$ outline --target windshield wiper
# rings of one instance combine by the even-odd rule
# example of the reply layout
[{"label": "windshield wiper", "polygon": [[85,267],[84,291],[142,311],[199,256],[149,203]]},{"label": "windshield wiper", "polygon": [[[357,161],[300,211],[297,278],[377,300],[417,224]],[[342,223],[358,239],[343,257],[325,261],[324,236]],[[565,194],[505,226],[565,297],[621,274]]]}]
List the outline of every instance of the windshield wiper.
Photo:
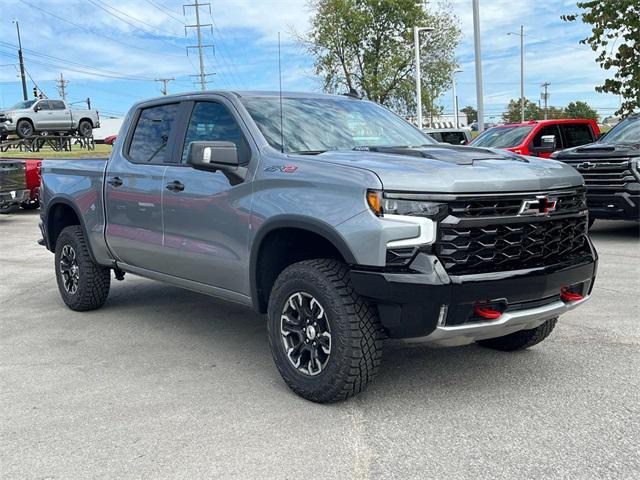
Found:
[{"label": "windshield wiper", "polygon": [[291,154],[304,155],[318,155],[326,152],[328,150],[301,150],[299,151],[295,151],[287,152]]}]

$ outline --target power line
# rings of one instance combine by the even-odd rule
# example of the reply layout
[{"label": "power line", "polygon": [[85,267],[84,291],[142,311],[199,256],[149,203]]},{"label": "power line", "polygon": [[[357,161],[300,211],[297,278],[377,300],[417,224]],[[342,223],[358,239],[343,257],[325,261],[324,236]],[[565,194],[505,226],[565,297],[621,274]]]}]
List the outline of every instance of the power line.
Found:
[{"label": "power line", "polygon": [[182,57],[182,55],[173,54],[164,52],[159,52],[151,50],[121,41],[118,39],[102,33],[98,32],[94,29],[75,23],[50,11],[46,10],[39,6],[34,5],[26,0],[18,0],[22,3],[41,12],[42,13],[60,20],[82,30],[90,33],[95,36],[99,36],[124,46],[155,55],[162,56]]},{"label": "power line", "polygon": [[148,3],[153,6],[158,10],[165,14],[167,16],[173,19],[181,24],[181,25],[185,25],[185,24],[184,20],[175,15],[168,9],[157,3],[152,0],[144,0]]},{"label": "power line", "polygon": [[[171,37],[176,37],[175,33],[161,28],[148,23],[133,16],[109,4],[102,0],[102,3],[110,10],[117,12],[121,15],[133,21],[138,22],[152,29],[166,34]],[[89,0],[90,2],[95,4],[93,0]],[[137,28],[139,28],[134,25],[131,25]]]}]

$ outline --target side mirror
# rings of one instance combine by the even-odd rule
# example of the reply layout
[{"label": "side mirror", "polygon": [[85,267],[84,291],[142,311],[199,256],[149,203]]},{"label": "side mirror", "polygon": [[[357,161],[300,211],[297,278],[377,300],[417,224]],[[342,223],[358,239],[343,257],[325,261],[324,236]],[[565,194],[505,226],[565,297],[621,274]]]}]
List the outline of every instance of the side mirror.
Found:
[{"label": "side mirror", "polygon": [[541,143],[539,147],[534,147],[532,150],[533,152],[538,154],[543,153],[553,153],[556,149],[556,139],[555,135],[543,135],[541,138]]},{"label": "side mirror", "polygon": [[189,143],[188,164],[197,169],[206,170],[227,170],[239,167],[239,159],[237,149],[235,144],[231,142],[217,141],[198,141]]}]

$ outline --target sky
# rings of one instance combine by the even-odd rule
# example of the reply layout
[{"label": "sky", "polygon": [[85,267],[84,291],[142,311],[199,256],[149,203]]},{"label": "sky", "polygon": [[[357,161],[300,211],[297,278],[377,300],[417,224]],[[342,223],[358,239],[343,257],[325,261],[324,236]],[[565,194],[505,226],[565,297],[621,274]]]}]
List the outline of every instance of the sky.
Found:
[{"label": "sky", "polygon": [[[66,88],[68,101],[79,104],[88,97],[103,116],[122,116],[135,101],[160,95],[161,83],[154,80],[161,78],[176,78],[168,83],[169,93],[197,90],[198,54],[187,46],[196,44],[195,29],[188,28],[185,37],[185,24],[195,24],[194,7],[187,7],[183,16],[183,2],[174,0],[0,0],[0,108],[7,108],[23,98],[17,67],[17,41],[15,19],[19,22],[28,80],[28,91],[31,98],[34,80],[49,98],[58,98],[55,79],[62,73],[69,82]],[[562,106],[577,100],[587,101],[603,116],[611,115],[620,103],[616,96],[596,93],[594,87],[607,77],[595,61],[595,53],[578,41],[589,34],[589,27],[579,22],[566,23],[559,18],[562,14],[576,12],[575,0],[480,0],[482,58],[486,122],[498,121],[509,100],[520,96],[520,38],[507,33],[518,32],[522,23],[525,29],[525,96],[536,103],[540,97],[542,83],[549,82],[549,105]],[[273,90],[278,88],[278,31],[281,36],[283,90],[295,91],[322,91],[322,83],[313,73],[313,60],[296,41],[296,32],[302,34],[308,29],[312,13],[306,0],[210,0],[211,8],[201,6],[201,22],[211,24],[210,30],[203,32],[204,44],[214,44],[205,53],[206,72],[215,73],[207,78],[211,89]],[[450,0],[452,13],[458,18],[463,35],[455,54],[463,72],[456,74],[460,107],[476,104],[472,13],[471,0]],[[438,99],[446,114],[453,111],[452,94],[448,92]]]}]

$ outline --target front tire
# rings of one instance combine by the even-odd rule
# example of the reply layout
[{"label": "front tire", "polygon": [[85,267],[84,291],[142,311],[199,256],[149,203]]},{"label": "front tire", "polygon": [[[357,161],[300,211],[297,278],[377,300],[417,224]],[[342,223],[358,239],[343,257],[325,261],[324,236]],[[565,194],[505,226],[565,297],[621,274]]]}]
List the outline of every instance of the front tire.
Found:
[{"label": "front tire", "polygon": [[21,138],[27,138],[32,137],[35,133],[34,126],[30,121],[26,120],[20,120],[16,126],[16,134]]},{"label": "front tire", "polygon": [[40,203],[39,199],[35,199],[37,200],[29,200],[28,202],[24,202],[20,204],[21,208],[25,210],[35,210],[39,208],[40,207]]},{"label": "front tire", "polygon": [[320,403],[330,403],[343,400],[364,390],[377,372],[382,357],[382,331],[376,308],[357,294],[351,286],[349,270],[340,262],[328,259],[317,259],[296,263],[288,267],[278,276],[270,295],[268,313],[268,332],[271,351],[278,370],[286,383],[295,393],[308,400]]},{"label": "front tire", "polygon": [[110,269],[94,263],[89,252],[81,227],[76,225],[64,228],[57,238],[55,252],[55,270],[58,287],[64,303],[71,309],[77,311],[86,311],[100,308],[106,300],[110,289]]},{"label": "front tire", "polygon": [[557,322],[557,317],[547,321],[541,325],[533,329],[519,331],[505,336],[483,340],[477,342],[480,346],[503,351],[515,351],[529,348],[541,342],[548,337],[553,330]]}]

